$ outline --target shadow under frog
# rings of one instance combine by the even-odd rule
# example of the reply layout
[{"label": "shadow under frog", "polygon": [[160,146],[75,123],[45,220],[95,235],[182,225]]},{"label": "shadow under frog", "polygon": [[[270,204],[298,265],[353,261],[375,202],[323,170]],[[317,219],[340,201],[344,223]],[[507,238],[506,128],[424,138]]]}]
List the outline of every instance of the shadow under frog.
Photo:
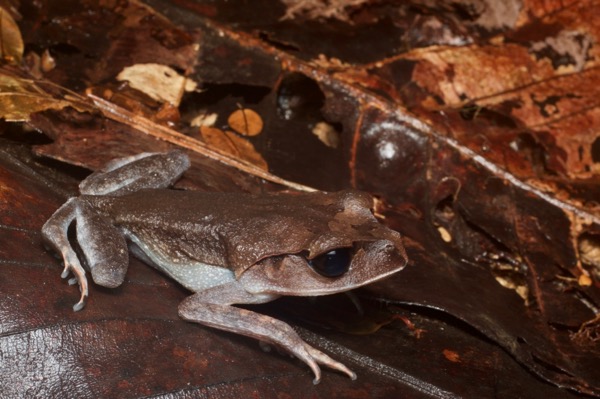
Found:
[{"label": "shadow under frog", "polygon": [[401,270],[408,260],[399,234],[380,224],[371,213],[372,197],[360,191],[252,194],[185,191],[168,189],[189,167],[188,157],[179,150],[166,153],[145,153],[112,161],[80,183],[80,197],[70,198],[42,227],[43,238],[63,257],[65,266],[62,278],[72,273],[81,290],[81,297],[74,310],[82,309],[89,292],[86,272],[67,237],[69,226],[75,221],[76,238],[94,282],[102,286],[113,288],[123,283],[128,266],[129,252],[171,277],[194,293],[179,304],[179,315],[186,320],[251,337],[284,348],[312,368],[317,384],[321,376],[320,364],[340,371],[355,379],[356,375],[344,365],[304,342],[289,325],[279,320],[231,305],[265,303],[282,296],[316,296],[344,292],[386,277]]}]

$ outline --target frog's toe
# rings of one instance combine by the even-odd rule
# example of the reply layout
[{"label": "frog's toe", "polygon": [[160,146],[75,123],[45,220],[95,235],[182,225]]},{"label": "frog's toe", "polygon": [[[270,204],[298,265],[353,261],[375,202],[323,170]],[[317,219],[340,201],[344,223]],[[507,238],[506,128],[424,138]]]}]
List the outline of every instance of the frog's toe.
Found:
[{"label": "frog's toe", "polygon": [[[352,380],[356,380],[357,377],[355,373],[348,368],[343,364],[333,359],[324,353],[315,348],[305,344],[306,349],[312,358],[318,363],[326,366],[332,369],[337,370],[349,376]],[[315,374],[316,379],[312,382],[316,385],[319,381],[319,376]]]},{"label": "frog's toe", "polygon": [[311,369],[312,370],[315,377],[313,380],[313,384],[316,385],[320,383],[321,377],[321,370],[314,360],[311,362],[307,363],[308,365]]},{"label": "frog's toe", "polygon": [[71,272],[74,276],[68,280],[68,285],[74,285],[78,283],[81,294],[80,300],[73,307],[73,311],[78,311],[82,309],[85,305],[88,294],[88,283],[85,271],[79,264],[75,263],[71,264],[67,264],[61,275],[62,278],[67,278]]},{"label": "frog's toe", "polygon": [[82,295],[80,301],[73,306],[73,311],[78,311],[84,308],[86,303],[87,297],[87,295]]},{"label": "frog's toe", "polygon": [[79,285],[81,293],[81,296],[79,302],[74,305],[73,308],[74,311],[78,311],[82,309],[85,305],[87,300],[88,294],[88,289],[87,280],[84,275],[82,280],[79,281]]},{"label": "frog's toe", "polygon": [[315,377],[312,382],[313,382],[313,385],[317,385],[319,384],[321,379],[320,376],[318,377],[315,376]]}]

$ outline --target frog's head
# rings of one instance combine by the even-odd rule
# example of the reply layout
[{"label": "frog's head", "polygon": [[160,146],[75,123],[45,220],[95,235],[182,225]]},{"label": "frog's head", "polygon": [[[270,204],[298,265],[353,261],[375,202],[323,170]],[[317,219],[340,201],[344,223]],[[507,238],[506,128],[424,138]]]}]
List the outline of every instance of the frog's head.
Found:
[{"label": "frog's head", "polygon": [[344,191],[339,193],[323,194],[318,199],[328,211],[327,220],[320,223],[308,220],[296,226],[311,230],[311,234],[297,235],[307,237],[302,246],[291,252],[265,256],[238,276],[240,282],[249,292],[293,296],[320,296],[350,290],[384,278],[403,269],[407,262],[407,256],[399,233],[386,227],[377,221],[370,209],[373,203],[370,195],[355,191]]}]

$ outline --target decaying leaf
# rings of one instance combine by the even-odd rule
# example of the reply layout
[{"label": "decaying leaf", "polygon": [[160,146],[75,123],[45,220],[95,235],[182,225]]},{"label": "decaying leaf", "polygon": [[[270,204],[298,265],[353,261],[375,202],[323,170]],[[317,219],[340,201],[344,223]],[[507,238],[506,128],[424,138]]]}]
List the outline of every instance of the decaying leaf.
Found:
[{"label": "decaying leaf", "polygon": [[299,17],[311,19],[337,19],[341,21],[350,22],[349,13],[373,0],[330,0],[326,1],[314,0],[282,0],[287,7],[286,13],[281,19],[293,19]]},{"label": "decaying leaf", "polygon": [[260,134],[263,128],[263,121],[259,114],[252,110],[247,108],[243,108],[235,111],[228,116],[228,123],[229,127],[238,133],[247,136],[254,136]]},{"label": "decaying leaf", "polygon": [[457,363],[455,362],[460,362],[460,355],[456,352],[449,349],[445,349],[443,352],[444,357],[451,362]]},{"label": "decaying leaf", "polygon": [[139,64],[124,68],[116,77],[118,81],[128,81],[130,86],[146,94],[153,99],[160,102],[168,102],[175,106],[179,105],[181,98],[184,93],[196,90],[197,84],[192,80],[181,75],[171,67],[164,65],[153,63]]},{"label": "decaying leaf", "polygon": [[4,8],[0,7],[0,57],[6,62],[13,64],[19,64],[22,59],[24,49],[24,45],[19,27],[18,26],[12,17]]},{"label": "decaying leaf", "polygon": [[49,110],[58,110],[70,106],[82,110],[88,108],[80,101],[72,101],[65,99],[57,98],[43,90],[35,81],[18,77],[0,70],[0,117],[11,122],[28,121],[31,114],[42,111]]},{"label": "decaying leaf", "polygon": [[192,119],[190,123],[190,126],[195,127],[207,126],[209,127],[214,126],[215,123],[218,117],[219,116],[215,113],[207,114],[203,112],[204,113],[201,113],[197,116]]},{"label": "decaying leaf", "polygon": [[203,139],[208,145],[219,150],[229,153],[261,168],[267,171],[268,167],[266,162],[249,141],[239,136],[234,133],[207,126],[200,126],[200,132]]},{"label": "decaying leaf", "polygon": [[337,148],[340,143],[340,139],[339,134],[332,125],[325,122],[318,122],[314,127],[312,131],[313,134],[318,137],[320,141],[327,146],[333,148]]},{"label": "decaying leaf", "polygon": [[[600,237],[591,235],[585,235],[579,238],[578,247],[582,261],[590,266],[591,272],[596,278],[600,278]],[[591,281],[588,281],[587,285],[591,285]]]},{"label": "decaying leaf", "polygon": [[452,236],[448,230],[442,226],[439,226],[438,229],[440,236],[444,242],[448,243],[452,241]]},{"label": "decaying leaf", "polygon": [[44,74],[52,70],[56,67],[56,61],[47,49],[40,55],[33,51],[28,52],[24,59],[24,63],[26,66],[28,72],[33,78],[38,79],[42,79],[44,76]]}]

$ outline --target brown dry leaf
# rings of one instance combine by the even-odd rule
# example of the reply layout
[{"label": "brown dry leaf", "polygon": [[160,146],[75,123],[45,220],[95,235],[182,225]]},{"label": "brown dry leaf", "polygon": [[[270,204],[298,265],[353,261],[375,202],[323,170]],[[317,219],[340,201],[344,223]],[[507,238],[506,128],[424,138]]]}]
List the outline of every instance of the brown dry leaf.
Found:
[{"label": "brown dry leaf", "polygon": [[4,8],[0,7],[0,55],[3,60],[12,64],[17,64],[21,62],[23,54],[24,46],[20,30],[18,26],[12,17]]},{"label": "brown dry leaf", "polygon": [[144,93],[153,99],[160,102],[167,102],[176,106],[180,105],[181,98],[184,92],[194,91],[198,85],[194,81],[181,75],[171,67],[164,65],[153,63],[132,65],[125,68],[117,75],[116,79],[120,81],[128,81],[130,86]]},{"label": "brown dry leaf", "polygon": [[259,114],[252,110],[247,108],[235,110],[229,117],[228,122],[229,126],[235,131],[246,136],[254,136],[260,134],[263,128],[263,121]]},{"label": "brown dry leaf", "polygon": [[217,120],[218,116],[216,113],[212,113],[208,114],[204,112],[203,112],[201,113],[200,113],[190,121],[190,126],[194,127],[198,127],[205,126],[210,127],[214,125]]},{"label": "brown dry leaf", "polygon": [[325,122],[320,122],[316,124],[312,130],[312,132],[322,143],[331,148],[338,148],[340,141],[340,136],[333,126]]},{"label": "brown dry leaf", "polygon": [[20,78],[0,71],[0,117],[11,122],[28,121],[31,114],[34,113],[47,110],[59,110],[69,106],[83,110],[83,104],[67,100],[54,97],[45,91],[38,85],[33,80]]},{"label": "brown dry leaf", "polygon": [[304,0],[282,0],[287,8],[286,12],[282,19],[294,19],[298,17],[308,19],[335,19],[346,22],[351,23],[349,13],[367,4],[371,0],[334,0],[326,1]]},{"label": "brown dry leaf", "polygon": [[444,349],[443,352],[444,357],[451,362],[457,363],[455,362],[460,362],[460,355],[456,352],[448,349]]},{"label": "brown dry leaf", "polygon": [[233,155],[265,170],[268,170],[268,166],[266,162],[250,142],[243,138],[242,138],[231,132],[223,131],[217,128],[202,126],[199,130],[204,141],[210,146]]}]

